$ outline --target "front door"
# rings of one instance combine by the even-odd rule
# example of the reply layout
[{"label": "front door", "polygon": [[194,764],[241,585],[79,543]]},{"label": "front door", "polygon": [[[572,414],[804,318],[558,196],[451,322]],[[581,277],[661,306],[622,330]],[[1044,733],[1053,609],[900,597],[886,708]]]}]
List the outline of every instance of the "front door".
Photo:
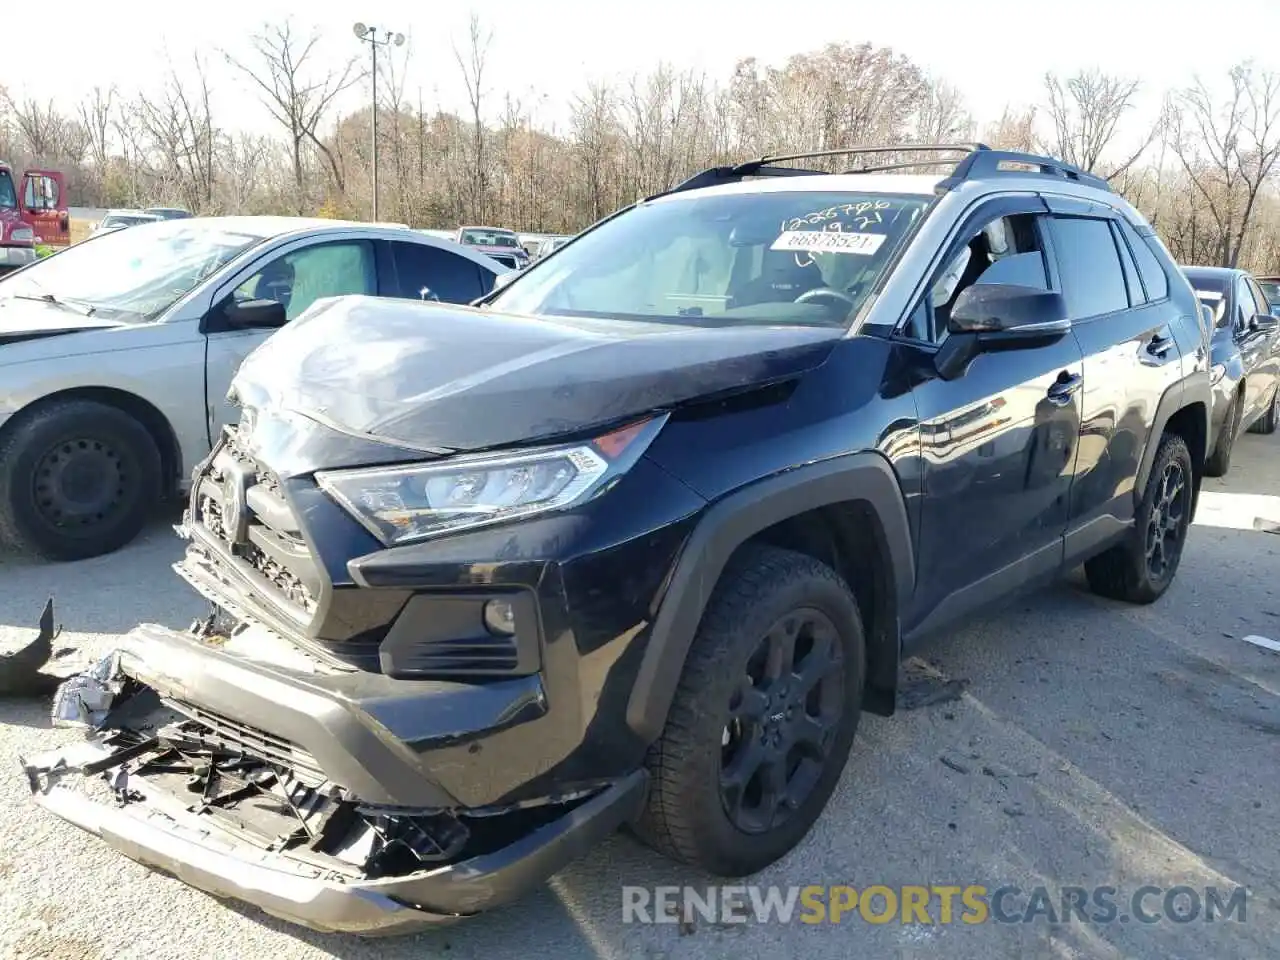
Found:
[{"label": "front door", "polygon": [[273,299],[285,305],[286,322],[294,319],[319,299],[348,294],[378,294],[378,285],[373,243],[366,240],[338,240],[319,243],[306,241],[267,255],[232,281],[232,288],[215,302],[205,320],[207,338],[206,359],[206,397],[210,444],[216,439],[223,426],[237,422],[240,413],[226,398],[233,376],[247,355],[270,335],[271,330],[233,330],[220,323],[221,310],[227,299]]},{"label": "front door", "polygon": [[[905,622],[910,640],[1013,592],[1029,581],[1059,571],[1080,420],[1081,354],[1073,337],[1060,336],[1017,348],[980,353],[961,377],[948,381],[936,376],[928,362],[921,363],[922,381],[913,390],[920,421],[922,483],[916,596]],[[974,283],[1008,283],[1050,289],[1042,230],[1043,204],[1032,197],[997,199],[965,223],[904,332],[926,354],[945,339],[948,313],[962,289]]]},{"label": "front door", "polygon": [[1118,221],[1113,211],[1099,207],[1084,208],[1050,200],[1056,214],[1049,219],[1054,255],[1052,259],[1082,353],[1084,366],[1083,419],[1076,474],[1071,493],[1071,526],[1067,546],[1068,563],[1094,552],[1098,545],[1119,535],[1132,520],[1135,508],[1135,490],[1146,446],[1155,438],[1154,421],[1162,396],[1182,378],[1181,353],[1175,337],[1181,310],[1168,296],[1168,290],[1143,281],[1132,244],[1143,241]]},{"label": "front door", "polygon": [[1277,338],[1275,331],[1258,329],[1254,322],[1255,315],[1269,315],[1270,307],[1260,289],[1246,277],[1240,276],[1236,283],[1237,314],[1235,318],[1235,335],[1246,376],[1245,387],[1245,409],[1241,424],[1249,424],[1265,413],[1271,401],[1277,380],[1277,366],[1280,362],[1276,355],[1275,346]]},{"label": "front door", "polygon": [[28,170],[24,172],[20,195],[23,220],[32,227],[37,243],[55,246],[66,246],[69,242],[69,215],[65,193],[65,180],[62,174],[56,171]]}]

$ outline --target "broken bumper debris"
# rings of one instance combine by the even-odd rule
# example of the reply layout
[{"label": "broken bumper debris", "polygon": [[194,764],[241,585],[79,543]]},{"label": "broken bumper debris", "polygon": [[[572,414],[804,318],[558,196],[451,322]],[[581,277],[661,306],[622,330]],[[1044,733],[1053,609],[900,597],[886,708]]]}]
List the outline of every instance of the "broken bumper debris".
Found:
[{"label": "broken bumper debris", "polygon": [[[387,783],[363,796],[351,785],[408,774],[417,755],[372,725],[356,700],[346,699],[282,668],[253,663],[192,636],[149,625],[136,629],[121,650],[61,687],[53,714],[58,724],[88,728],[86,741],[22,761],[35,802],[142,864],[168,872],[202,891],[251,903],[272,915],[321,931],[379,935],[398,934],[485,911],[526,893],[638,814],[646,785],[644,772],[570,794],[513,804],[469,807],[458,804],[425,773],[411,788]],[[254,726],[247,718],[268,714],[273,704],[280,719],[274,731]],[[375,697],[386,696],[402,682],[370,677]],[[220,690],[234,702],[200,703],[199,695]],[[387,792],[415,795],[411,805],[385,803]],[[422,711],[432,707],[429,696],[419,701]],[[431,795],[444,802],[420,803]]]}]

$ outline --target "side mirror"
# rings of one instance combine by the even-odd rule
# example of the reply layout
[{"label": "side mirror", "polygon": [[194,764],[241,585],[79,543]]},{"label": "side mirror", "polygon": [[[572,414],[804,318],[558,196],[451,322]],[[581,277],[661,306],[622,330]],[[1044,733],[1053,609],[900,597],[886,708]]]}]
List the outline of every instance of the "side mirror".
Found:
[{"label": "side mirror", "polygon": [[1255,332],[1268,333],[1274,332],[1280,325],[1280,318],[1269,314],[1257,314],[1250,320],[1250,329]]},{"label": "side mirror", "polygon": [[503,288],[513,281],[519,273],[515,269],[511,271],[495,275],[492,291],[496,291]]},{"label": "side mirror", "polygon": [[977,284],[968,287],[957,297],[948,322],[948,335],[934,360],[939,375],[948,380],[961,376],[979,353],[993,349],[1013,349],[1036,346],[1061,338],[1071,332],[1071,323],[1064,298],[1060,293],[1016,284]]},{"label": "side mirror", "polygon": [[228,325],[235,329],[271,329],[283,327],[287,321],[286,309],[279,301],[266,299],[254,299],[242,301],[231,299],[224,306],[223,315]]}]

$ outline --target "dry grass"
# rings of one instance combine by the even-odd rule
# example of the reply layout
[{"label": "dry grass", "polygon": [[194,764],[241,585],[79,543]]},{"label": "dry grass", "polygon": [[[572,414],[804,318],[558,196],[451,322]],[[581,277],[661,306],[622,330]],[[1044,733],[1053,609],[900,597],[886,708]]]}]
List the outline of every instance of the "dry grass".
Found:
[{"label": "dry grass", "polygon": [[71,243],[76,243],[85,239],[89,236],[93,221],[85,219],[75,218],[71,218],[69,230]]}]

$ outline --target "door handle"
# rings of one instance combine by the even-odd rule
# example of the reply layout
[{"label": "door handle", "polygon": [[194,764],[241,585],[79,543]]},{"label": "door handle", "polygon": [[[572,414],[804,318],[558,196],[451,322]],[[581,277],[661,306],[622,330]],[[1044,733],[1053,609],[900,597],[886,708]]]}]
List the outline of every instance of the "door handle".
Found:
[{"label": "door handle", "polygon": [[1064,371],[1054,384],[1050,386],[1047,392],[1047,398],[1056,405],[1064,405],[1069,402],[1074,394],[1080,390],[1083,384],[1083,377],[1079,374],[1068,374]]},{"label": "door handle", "polygon": [[1168,354],[1175,344],[1175,339],[1162,333],[1153,337],[1148,343],[1145,349],[1139,353],[1138,358],[1143,365],[1158,366],[1165,362]]}]

